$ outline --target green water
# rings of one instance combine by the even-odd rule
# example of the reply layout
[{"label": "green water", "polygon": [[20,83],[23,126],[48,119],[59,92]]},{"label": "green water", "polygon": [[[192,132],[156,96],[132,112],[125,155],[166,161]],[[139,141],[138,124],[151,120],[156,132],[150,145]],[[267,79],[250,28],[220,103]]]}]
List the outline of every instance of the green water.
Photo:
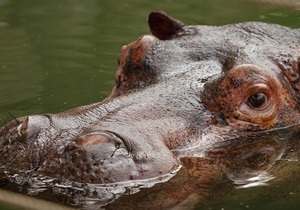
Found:
[{"label": "green water", "polygon": [[292,8],[284,8],[241,1],[200,0],[153,0],[149,1],[133,0],[129,1],[93,0],[84,1],[74,0],[53,0],[49,1],[33,0],[20,1],[12,0],[0,0],[0,118],[5,122],[11,119],[7,111],[18,117],[23,115],[48,112],[52,113],[59,112],[74,107],[99,101],[106,97],[114,84],[114,76],[117,66],[117,57],[122,46],[135,40],[142,34],[149,33],[146,19],[149,12],[153,10],[163,10],[188,24],[204,24],[217,25],[247,21],[262,21],[281,24],[293,27],[300,27],[300,11]]},{"label": "green water", "polygon": [[10,0],[0,0],[0,126],[11,119],[8,111],[17,117],[29,114],[35,114],[48,112],[55,113],[74,107],[100,101],[108,95],[114,84],[114,74],[117,68],[117,57],[122,46],[135,40],[141,35],[149,32],[146,20],[148,13],[153,10],[163,10],[188,24],[201,24],[218,25],[248,21],[261,21],[280,24],[295,28],[300,28],[300,11],[292,7],[280,7],[273,5],[253,3],[235,0],[153,0],[149,1],[133,0],[128,1],[114,0],[90,0],[86,1],[72,0],[28,0],[24,1]]}]

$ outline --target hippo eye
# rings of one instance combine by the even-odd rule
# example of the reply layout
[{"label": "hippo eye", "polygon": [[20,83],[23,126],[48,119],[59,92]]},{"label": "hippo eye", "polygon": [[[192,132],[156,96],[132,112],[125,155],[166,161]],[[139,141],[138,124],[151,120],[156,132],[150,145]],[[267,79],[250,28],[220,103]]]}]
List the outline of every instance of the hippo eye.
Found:
[{"label": "hippo eye", "polygon": [[248,98],[247,104],[254,108],[260,108],[264,105],[265,105],[267,101],[267,97],[265,93],[259,92],[261,93],[257,93],[252,95]]}]

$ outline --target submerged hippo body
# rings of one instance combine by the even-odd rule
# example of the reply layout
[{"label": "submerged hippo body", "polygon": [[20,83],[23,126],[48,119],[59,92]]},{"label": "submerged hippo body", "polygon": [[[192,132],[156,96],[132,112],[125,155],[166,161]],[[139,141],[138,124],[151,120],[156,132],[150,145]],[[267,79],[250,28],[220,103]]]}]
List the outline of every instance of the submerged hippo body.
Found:
[{"label": "submerged hippo body", "polygon": [[[262,134],[289,126],[297,126],[300,122],[300,30],[269,24],[253,22],[216,27],[206,26],[187,26],[161,12],[151,12],[148,21],[152,35],[144,35],[134,42],[122,48],[118,62],[119,66],[115,78],[116,84],[108,98],[99,103],[76,108],[57,114],[31,115],[14,120],[0,129],[0,172],[2,177],[17,175],[27,180],[35,178],[48,177],[60,183],[68,182],[91,183],[95,184],[116,183],[160,177],[179,170],[186,157],[206,157],[207,151],[236,142],[237,138],[242,143],[254,138],[257,133]],[[274,150],[274,160],[282,156],[284,148]],[[286,158],[298,159],[298,154]]]}]

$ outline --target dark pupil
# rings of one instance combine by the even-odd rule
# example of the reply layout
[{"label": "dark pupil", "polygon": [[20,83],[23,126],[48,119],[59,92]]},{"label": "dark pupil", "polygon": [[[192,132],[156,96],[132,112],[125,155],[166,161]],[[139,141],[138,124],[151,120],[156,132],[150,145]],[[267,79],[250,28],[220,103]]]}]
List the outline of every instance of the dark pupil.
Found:
[{"label": "dark pupil", "polygon": [[256,93],[258,94],[254,94],[250,96],[248,100],[251,105],[256,108],[258,108],[263,104],[265,103],[266,99],[265,94],[263,93]]}]

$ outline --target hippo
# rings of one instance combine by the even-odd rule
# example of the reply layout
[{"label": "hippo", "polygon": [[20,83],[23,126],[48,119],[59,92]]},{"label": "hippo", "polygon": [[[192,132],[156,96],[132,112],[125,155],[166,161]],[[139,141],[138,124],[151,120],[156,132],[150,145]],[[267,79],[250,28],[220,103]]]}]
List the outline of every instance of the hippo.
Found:
[{"label": "hippo", "polygon": [[[130,185],[132,183],[145,183],[150,180],[164,182],[182,172],[182,168],[187,168],[194,173],[194,179],[200,179],[197,175],[216,167],[216,163],[224,162],[232,179],[239,180],[246,174],[253,176],[270,167],[277,159],[299,160],[299,146],[298,133],[300,122],[300,29],[293,29],[279,25],[256,22],[248,22],[221,26],[187,25],[161,11],[154,11],[149,14],[148,21],[151,35],[143,35],[135,41],[122,47],[118,61],[118,67],[115,77],[115,85],[107,98],[100,102],[76,108],[55,114],[31,115],[14,119],[0,129],[0,179],[8,178],[20,185],[31,185],[34,180],[55,180],[55,184],[77,183],[104,186]],[[240,163],[234,162],[246,156],[252,164],[247,164],[247,173],[240,173]],[[217,160],[212,167],[208,167],[208,161]],[[263,160],[264,164],[255,165],[257,159]],[[288,128],[293,130],[287,134],[281,131]],[[214,177],[213,173],[205,172],[210,177]],[[5,188],[6,182],[2,181],[1,187]],[[292,138],[286,141],[282,140],[287,136]]]}]

